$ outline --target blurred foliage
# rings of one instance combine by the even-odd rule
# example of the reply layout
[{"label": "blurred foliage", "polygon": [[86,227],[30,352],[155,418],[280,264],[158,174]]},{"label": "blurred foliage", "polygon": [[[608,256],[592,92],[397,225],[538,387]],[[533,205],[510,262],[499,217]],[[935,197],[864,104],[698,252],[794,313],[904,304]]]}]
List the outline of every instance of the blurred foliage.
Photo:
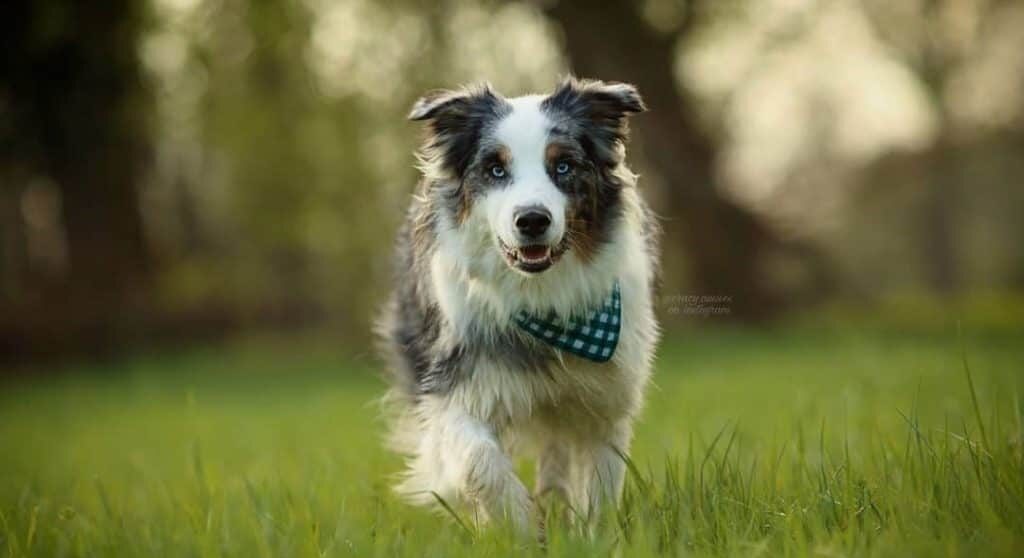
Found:
[{"label": "blurred foliage", "polygon": [[[131,331],[153,314],[224,314],[229,325],[330,323],[347,343],[367,340],[369,322],[387,287],[391,243],[417,178],[412,154],[421,132],[403,117],[414,99],[426,90],[486,79],[507,95],[546,90],[583,58],[566,42],[565,17],[551,10],[556,2],[373,0],[156,0],[130,4],[126,17],[90,17],[91,9],[65,2],[11,5],[7,39],[15,60],[7,64],[0,99],[0,131],[4,132],[0,198],[0,332],[37,323],[42,347],[59,336],[56,324],[75,322],[82,331],[95,327],[88,319],[70,320],[69,301],[93,296],[67,294],[67,285],[86,284],[74,263],[78,237],[115,238],[110,227],[88,236],[73,232],[68,216],[85,206],[76,193],[103,181],[60,176],[31,150],[30,138],[46,137],[47,119],[20,118],[34,87],[56,87],[38,63],[61,36],[75,38],[64,57],[96,51],[95,45],[135,45],[136,56],[117,59],[128,88],[122,112],[133,118],[109,122],[111,133],[61,123],[73,150],[109,137],[113,162],[127,163],[137,189],[123,203],[138,205],[146,250],[126,257],[145,258],[145,277],[126,279],[115,290],[132,300],[100,305],[102,320],[142,313],[117,327]],[[812,270],[804,252],[769,255],[753,280],[772,284],[798,309],[826,300],[880,301],[890,296],[1014,291],[1024,286],[1024,110],[1024,5],[1000,0],[900,2],[647,0],[633,4],[656,43],[672,50],[680,102],[690,102],[711,160],[715,190],[750,211],[782,239],[796,239],[817,256]],[[670,202],[683,189],[679,177],[652,163],[658,143],[639,141],[633,155],[644,192],[669,225],[681,219]],[[665,241],[665,294],[693,292],[684,274],[692,256],[678,237]],[[109,267],[121,253],[79,257]],[[616,29],[608,28],[605,49],[621,48]],[[656,113],[634,119],[640,139]],[[86,209],[108,205],[96,190]],[[93,41],[107,28],[121,41]],[[0,342],[14,352],[27,336]],[[195,329],[188,322],[167,335]]]},{"label": "blurred foliage", "polygon": [[[187,302],[206,290],[230,297],[243,308],[288,312],[325,312],[358,333],[382,297],[390,268],[390,246],[416,179],[412,156],[418,129],[403,118],[415,98],[429,89],[488,78],[510,92],[552,84],[558,75],[558,58],[542,18],[532,6],[514,4],[498,7],[493,15],[476,4],[417,2],[202,2],[186,9],[168,4],[161,7],[163,16],[143,47],[144,57],[162,81],[160,94],[167,131],[152,213],[166,214],[168,207],[184,199],[178,217],[154,233],[177,258],[164,283],[166,297]],[[488,30],[475,24],[496,21],[540,41],[538,57],[510,60],[506,57],[516,45],[514,36],[465,56],[466,41],[490,42]],[[496,75],[477,75],[480,64],[504,69]],[[181,250],[181,238],[195,238],[200,245]],[[182,230],[184,222],[199,230]]]}]

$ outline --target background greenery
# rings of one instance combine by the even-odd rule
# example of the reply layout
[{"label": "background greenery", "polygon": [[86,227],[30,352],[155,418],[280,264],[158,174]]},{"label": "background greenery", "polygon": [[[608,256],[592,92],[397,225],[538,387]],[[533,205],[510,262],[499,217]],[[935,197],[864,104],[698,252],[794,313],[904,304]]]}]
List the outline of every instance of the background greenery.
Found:
[{"label": "background greenery", "polygon": [[[0,555],[77,556],[562,555],[1024,555],[1024,470],[1021,391],[1024,326],[1024,3],[1011,0],[542,0],[109,0],[22,0],[0,6],[0,467]],[[547,90],[567,73],[637,84],[651,110],[632,119],[631,163],[665,230],[657,310],[666,330],[648,407],[637,429],[633,470],[624,502],[589,539],[551,517],[545,550],[496,530],[475,532],[448,516],[408,507],[392,498],[387,485],[401,463],[380,445],[378,358],[369,350],[370,323],[389,286],[391,243],[416,181],[413,153],[422,133],[404,114],[423,91],[485,80],[507,95]]]},{"label": "background greenery", "polygon": [[[253,341],[216,349],[198,349],[170,357],[132,359],[111,367],[71,367],[50,385],[21,381],[3,393],[0,414],[0,546],[9,555],[397,556],[604,555],[953,555],[1016,556],[1024,549],[1024,474],[1019,330],[973,322],[960,337],[951,321],[925,328],[889,330],[847,324],[813,328],[797,323],[768,334],[740,330],[690,331],[670,336],[660,357],[648,407],[638,427],[632,476],[623,505],[591,540],[552,519],[546,549],[497,530],[468,532],[447,516],[405,506],[388,491],[388,477],[401,468],[398,459],[381,448],[382,427],[375,401],[383,389],[367,360],[340,353],[319,341]],[[965,348],[971,376],[965,370],[959,346]]]},{"label": "background greenery", "polygon": [[[835,300],[867,306],[893,298],[931,296],[947,308],[957,297],[1019,292],[1024,282],[1024,187],[1024,7],[1014,1],[736,0],[551,1],[443,0],[119,0],[104,10],[75,1],[8,2],[3,19],[8,56],[0,83],[0,352],[6,360],[27,361],[56,354],[94,354],[225,336],[239,331],[328,326],[347,345],[366,343],[371,319],[388,286],[391,242],[416,181],[413,152],[422,128],[404,118],[413,101],[426,90],[488,80],[508,96],[549,89],[566,73],[637,83],[651,110],[632,119],[631,162],[665,229],[663,296],[731,296],[727,320],[760,323]],[[663,319],[684,323],[692,314],[663,312]]]}]

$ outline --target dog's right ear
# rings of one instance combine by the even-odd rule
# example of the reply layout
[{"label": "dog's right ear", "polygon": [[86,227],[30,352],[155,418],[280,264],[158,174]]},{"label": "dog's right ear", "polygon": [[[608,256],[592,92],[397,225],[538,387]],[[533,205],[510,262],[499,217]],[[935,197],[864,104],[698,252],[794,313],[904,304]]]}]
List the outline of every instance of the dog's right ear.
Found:
[{"label": "dog's right ear", "polygon": [[458,90],[441,90],[430,92],[415,102],[408,116],[411,121],[428,121],[429,136],[423,150],[430,158],[439,161],[444,168],[458,176],[462,175],[469,165],[485,124],[500,118],[507,108],[507,102],[492,90],[489,84],[485,83]]},{"label": "dog's right ear", "polygon": [[410,120],[417,121],[430,120],[449,117],[469,116],[474,106],[481,107],[486,107],[497,104],[498,97],[487,82],[457,90],[436,90],[428,92],[415,102],[408,116]]},{"label": "dog's right ear", "polygon": [[443,90],[437,90],[428,92],[422,97],[415,102],[408,116],[409,120],[416,121],[427,120],[433,118],[443,110],[451,108],[457,104],[465,101],[466,92]]}]

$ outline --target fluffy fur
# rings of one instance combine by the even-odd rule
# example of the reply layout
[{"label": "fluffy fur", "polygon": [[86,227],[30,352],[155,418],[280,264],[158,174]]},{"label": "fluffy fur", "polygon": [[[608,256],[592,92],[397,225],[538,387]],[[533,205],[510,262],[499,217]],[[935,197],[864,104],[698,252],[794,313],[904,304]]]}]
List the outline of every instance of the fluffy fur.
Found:
[{"label": "fluffy fur", "polygon": [[[593,517],[602,502],[618,498],[634,420],[641,407],[659,330],[652,309],[652,286],[656,263],[656,227],[624,162],[628,115],[645,110],[634,86],[569,78],[551,94],[506,99],[487,86],[429,94],[415,104],[409,118],[427,122],[427,137],[419,155],[422,177],[399,239],[396,286],[378,326],[390,364],[392,387],[387,398],[394,412],[393,443],[410,461],[396,489],[415,503],[434,503],[434,495],[474,507],[480,519],[506,518],[525,530],[533,524],[534,498],[514,473],[510,455],[527,451],[538,458],[537,493],[559,493],[583,517]],[[559,351],[518,330],[511,317],[519,310],[577,315],[599,304],[617,280],[620,284],[623,307],[621,339],[611,362],[598,364]],[[532,208],[551,216],[542,234],[525,235],[519,217]]]}]

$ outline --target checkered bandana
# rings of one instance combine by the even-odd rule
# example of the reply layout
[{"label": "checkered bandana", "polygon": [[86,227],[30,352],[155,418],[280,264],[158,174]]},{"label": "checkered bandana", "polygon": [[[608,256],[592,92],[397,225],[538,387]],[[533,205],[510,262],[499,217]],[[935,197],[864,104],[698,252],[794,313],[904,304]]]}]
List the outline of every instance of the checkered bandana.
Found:
[{"label": "checkered bandana", "polygon": [[619,339],[621,323],[621,298],[619,285],[616,281],[610,294],[604,301],[601,307],[588,312],[583,316],[563,320],[552,310],[544,317],[531,316],[522,310],[513,317],[517,325],[530,334],[555,347],[596,362],[605,362],[611,359]]}]

